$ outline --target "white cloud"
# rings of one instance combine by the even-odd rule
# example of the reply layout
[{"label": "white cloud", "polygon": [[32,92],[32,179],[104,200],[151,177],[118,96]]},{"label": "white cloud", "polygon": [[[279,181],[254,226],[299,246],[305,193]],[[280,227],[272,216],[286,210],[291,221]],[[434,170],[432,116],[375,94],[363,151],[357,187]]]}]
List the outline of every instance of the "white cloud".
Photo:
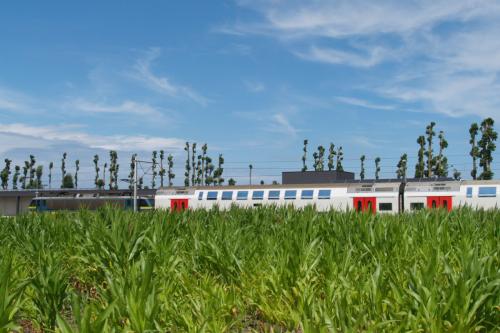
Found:
[{"label": "white cloud", "polygon": [[160,50],[157,48],[152,48],[145,57],[138,60],[137,61],[134,67],[135,70],[132,74],[133,77],[143,82],[151,88],[163,94],[173,97],[178,97],[187,98],[203,106],[207,105],[208,99],[202,96],[189,87],[175,84],[171,82],[171,80],[163,76],[158,76],[152,72],[151,67],[152,63],[160,56]]},{"label": "white cloud", "polygon": [[356,67],[371,67],[376,65],[385,60],[391,52],[388,52],[382,48],[378,47],[368,50],[368,54],[350,52],[329,48],[324,48],[313,46],[304,52],[295,52],[296,55],[306,60],[315,61],[333,64],[345,64]]},{"label": "white cloud", "polygon": [[32,102],[31,98],[23,94],[13,90],[0,87],[0,111],[15,112],[27,112],[33,109]]},{"label": "white cloud", "polygon": [[[384,63],[391,63],[391,67],[383,69],[379,79],[375,78],[364,85],[367,90],[378,92],[384,97],[393,99],[405,109],[412,108],[417,104],[422,110],[441,113],[450,116],[474,115],[479,116],[500,116],[499,80],[500,74],[500,23],[500,2],[485,0],[415,0],[409,1],[389,0],[381,1],[357,0],[279,1],[239,0],[239,4],[253,9],[262,15],[260,21],[234,24],[233,29],[241,34],[261,34],[279,39],[294,54],[302,59],[330,64],[351,66],[367,70]],[[349,104],[359,103],[351,100]]]},{"label": "white cloud", "polygon": [[80,111],[91,113],[113,113],[120,114],[124,113],[140,115],[162,116],[161,112],[155,108],[147,104],[138,103],[130,100],[126,100],[119,104],[103,104],[90,101],[82,98],[79,98],[74,100],[67,104],[67,107],[70,107]]},{"label": "white cloud", "polygon": [[[95,135],[82,131],[80,126],[76,125],[48,126],[35,126],[19,123],[12,124],[0,124],[0,135],[9,138],[2,147],[3,152],[13,149],[20,148],[40,148],[40,145],[33,144],[42,142],[44,147],[57,144],[66,143],[78,144],[90,148],[133,152],[159,150],[160,149],[181,149],[186,141],[176,138],[172,138],[156,137],[140,135]],[[21,138],[23,143],[18,140]]]},{"label": "white cloud", "polygon": [[395,108],[394,106],[390,105],[381,105],[372,103],[368,101],[356,98],[348,97],[337,97],[337,100],[341,101],[343,103],[351,105],[370,109],[389,110],[394,110]]},{"label": "white cloud", "polygon": [[275,113],[270,118],[270,123],[267,125],[266,130],[271,132],[280,133],[294,137],[296,137],[299,130],[292,125],[290,121],[284,113]]}]

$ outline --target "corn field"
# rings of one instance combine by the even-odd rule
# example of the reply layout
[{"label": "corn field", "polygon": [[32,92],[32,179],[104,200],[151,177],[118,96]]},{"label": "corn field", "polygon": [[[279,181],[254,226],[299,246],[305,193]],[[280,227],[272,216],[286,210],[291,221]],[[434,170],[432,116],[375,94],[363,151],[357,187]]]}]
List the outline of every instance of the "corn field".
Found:
[{"label": "corn field", "polygon": [[500,211],[475,211],[464,209],[451,212],[429,211],[393,216],[334,212],[318,213],[311,208],[299,211],[288,208],[233,209],[226,211],[189,211],[181,213],[156,212],[134,213],[108,207],[97,211],[59,212],[0,219],[0,332],[359,332],[472,332],[477,331],[496,332],[500,331]]}]

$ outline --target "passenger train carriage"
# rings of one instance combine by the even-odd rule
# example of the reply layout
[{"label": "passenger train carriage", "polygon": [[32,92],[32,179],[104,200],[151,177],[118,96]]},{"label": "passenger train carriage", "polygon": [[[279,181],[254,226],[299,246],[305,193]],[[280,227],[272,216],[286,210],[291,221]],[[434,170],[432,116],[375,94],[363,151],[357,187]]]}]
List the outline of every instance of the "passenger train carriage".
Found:
[{"label": "passenger train carriage", "polygon": [[242,207],[255,207],[269,205],[292,205],[298,209],[313,204],[318,211],[334,210],[353,210],[367,212],[394,213],[418,210],[426,208],[443,208],[448,210],[462,206],[489,209],[498,207],[500,202],[497,195],[500,185],[500,181],[495,180],[487,181],[455,181],[451,180],[437,181],[425,181],[411,180],[405,183],[395,180],[382,180],[380,181],[354,181],[324,184],[298,185],[274,185],[199,187],[179,187],[159,189],[156,194],[154,206],[158,209],[169,209],[173,211],[180,211],[186,209],[209,209],[217,205],[220,209],[227,209],[234,205]]}]

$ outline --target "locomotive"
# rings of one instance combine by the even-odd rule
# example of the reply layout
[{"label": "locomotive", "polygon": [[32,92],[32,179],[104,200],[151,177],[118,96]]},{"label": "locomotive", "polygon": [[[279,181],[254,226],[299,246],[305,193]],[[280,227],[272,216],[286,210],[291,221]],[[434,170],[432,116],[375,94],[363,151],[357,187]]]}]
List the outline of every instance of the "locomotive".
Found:
[{"label": "locomotive", "polygon": [[490,180],[412,179],[404,181],[393,179],[392,180],[350,181],[344,181],[321,184],[244,185],[230,186],[209,186],[164,188],[157,190],[155,198],[155,209],[168,209],[172,211],[181,211],[187,209],[210,209],[217,205],[221,210],[236,206],[249,208],[269,205],[284,206],[291,205],[298,209],[313,205],[318,211],[339,210],[345,211],[350,210],[375,213],[397,213],[420,210],[427,208],[441,208],[449,211],[458,207],[467,206],[477,209],[490,209],[497,208],[499,203],[497,193],[500,186],[500,180]]}]

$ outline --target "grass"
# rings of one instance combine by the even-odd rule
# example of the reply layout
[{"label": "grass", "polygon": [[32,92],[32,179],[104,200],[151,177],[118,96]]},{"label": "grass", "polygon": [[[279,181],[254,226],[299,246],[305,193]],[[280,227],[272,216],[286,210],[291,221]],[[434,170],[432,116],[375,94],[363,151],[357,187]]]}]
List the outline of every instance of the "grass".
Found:
[{"label": "grass", "polygon": [[98,211],[58,212],[51,214],[29,214],[12,219],[0,218],[0,332],[22,331],[71,332],[350,332],[412,331],[433,332],[498,332],[500,328],[500,211],[475,211],[463,209],[450,212],[430,211],[392,216],[333,212],[317,213],[311,207],[301,211],[285,208],[234,209],[227,211],[193,211],[172,214],[152,211],[138,214],[107,208]]}]

